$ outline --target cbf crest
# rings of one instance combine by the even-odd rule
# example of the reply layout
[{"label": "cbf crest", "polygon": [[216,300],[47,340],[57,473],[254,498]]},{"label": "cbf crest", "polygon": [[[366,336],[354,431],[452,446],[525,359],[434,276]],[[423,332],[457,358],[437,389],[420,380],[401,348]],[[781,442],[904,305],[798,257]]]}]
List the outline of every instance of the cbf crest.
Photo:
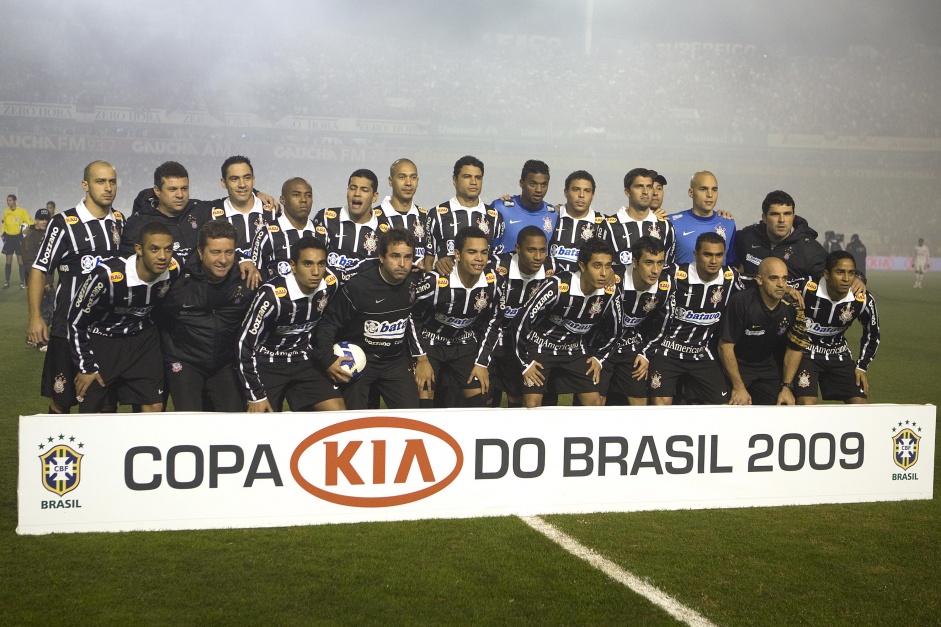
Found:
[{"label": "cbf crest", "polygon": [[895,464],[904,470],[908,469],[916,463],[918,459],[920,438],[913,429],[907,427],[892,436],[893,446],[893,460]]},{"label": "cbf crest", "polygon": [[76,451],[70,446],[63,444],[55,444],[45,453],[39,456],[42,468],[42,483],[45,488],[61,497],[65,494],[75,489],[79,485],[81,476],[81,461],[84,456]]}]

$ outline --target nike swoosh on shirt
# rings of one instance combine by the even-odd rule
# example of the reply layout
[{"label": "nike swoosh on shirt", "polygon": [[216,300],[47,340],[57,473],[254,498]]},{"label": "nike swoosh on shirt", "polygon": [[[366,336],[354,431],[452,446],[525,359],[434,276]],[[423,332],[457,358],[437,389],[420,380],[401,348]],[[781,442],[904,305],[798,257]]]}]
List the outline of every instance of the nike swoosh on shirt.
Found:
[{"label": "nike swoosh on shirt", "polygon": [[515,224],[520,222],[523,220],[509,220],[509,224]]},{"label": "nike swoosh on shirt", "polygon": [[384,298],[382,299],[376,299],[376,304],[383,302],[386,299]]},{"label": "nike swoosh on shirt", "polygon": [[691,231],[685,231],[683,232],[683,236],[687,236],[695,232],[695,230]]},{"label": "nike swoosh on shirt", "polygon": [[751,245],[752,250],[753,249],[762,247],[760,246],[762,245]]}]

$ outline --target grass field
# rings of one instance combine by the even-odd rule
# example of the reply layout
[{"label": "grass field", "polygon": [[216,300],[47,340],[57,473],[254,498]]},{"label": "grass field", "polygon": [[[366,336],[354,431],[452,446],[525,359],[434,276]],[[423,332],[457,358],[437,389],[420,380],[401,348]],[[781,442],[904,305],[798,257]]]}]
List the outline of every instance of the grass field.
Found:
[{"label": "grass field", "polygon": [[[0,619],[3,625],[68,624],[674,624],[669,614],[567,553],[514,517],[249,530],[33,536],[16,536],[17,416],[45,411],[46,404],[37,394],[42,355],[24,346],[25,293],[14,289],[0,292],[0,401]],[[941,625],[941,503],[937,481],[932,501],[748,509],[556,516],[544,518],[587,546],[721,625]],[[941,347],[935,314],[941,306],[941,275],[927,276],[924,290],[912,290],[910,273],[874,273],[869,280],[882,317],[883,344],[870,372],[872,402],[941,404],[938,359]]]}]

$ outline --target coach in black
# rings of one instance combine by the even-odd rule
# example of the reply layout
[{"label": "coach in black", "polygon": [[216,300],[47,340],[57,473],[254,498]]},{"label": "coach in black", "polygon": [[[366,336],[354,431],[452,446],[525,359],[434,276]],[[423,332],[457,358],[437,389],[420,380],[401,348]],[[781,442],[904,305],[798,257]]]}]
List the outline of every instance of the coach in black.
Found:
[{"label": "coach in black", "polygon": [[[345,385],[343,394],[347,409],[367,409],[370,386],[376,386],[390,409],[419,407],[418,390],[411,361],[410,349],[417,351],[418,341],[411,314],[416,301],[416,284],[419,274],[411,272],[416,242],[413,234],[402,229],[391,229],[380,237],[378,244],[378,260],[367,260],[356,267],[356,274],[348,278],[328,307],[317,329],[317,344],[323,348],[322,364],[335,382]],[[338,341],[349,341],[361,347],[368,358],[366,366],[359,379],[350,383],[350,373],[342,367],[342,359],[334,356],[328,348]]]},{"label": "coach in black", "polygon": [[161,343],[166,383],[176,411],[215,411],[238,412],[245,409],[244,393],[236,369],[239,328],[253,297],[253,292],[242,278],[235,262],[236,228],[226,221],[210,220],[201,227],[195,253],[187,261],[181,278],[174,283],[155,316],[161,331]]},{"label": "coach in black", "polygon": [[784,262],[774,257],[767,257],[761,262],[755,288],[743,290],[732,295],[722,317],[719,344],[719,357],[732,386],[730,404],[793,405],[795,401],[791,388],[804,350],[808,347],[804,311],[786,296],[788,270]]},{"label": "coach in black", "polygon": [[173,256],[173,238],[167,226],[151,222],[140,231],[136,253],[126,258],[113,258],[96,266],[79,289],[68,313],[69,335],[74,359],[79,371],[74,381],[80,414],[116,410],[117,403],[140,405],[143,412],[158,412],[163,410],[163,376],[158,333],[150,315],[182,272],[179,263]]}]

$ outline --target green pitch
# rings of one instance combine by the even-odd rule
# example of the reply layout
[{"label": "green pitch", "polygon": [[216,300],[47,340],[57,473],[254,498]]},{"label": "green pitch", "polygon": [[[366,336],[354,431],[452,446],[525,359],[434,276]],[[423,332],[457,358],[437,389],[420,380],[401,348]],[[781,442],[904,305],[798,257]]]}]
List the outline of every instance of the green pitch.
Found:
[{"label": "green pitch", "polygon": [[[16,536],[17,416],[46,411],[37,389],[43,355],[25,346],[25,293],[14,289],[0,292],[0,397],[4,409],[0,424],[0,614],[3,624],[504,624],[673,624],[672,617],[558,547],[515,518],[432,521],[251,530],[34,536]],[[941,616],[941,501],[936,500],[869,504],[545,517],[577,540],[721,625],[819,625],[940,624]],[[941,276],[928,275],[924,290],[913,290],[911,273],[874,273],[869,279],[882,319],[883,343],[870,372],[872,402],[941,404],[938,359],[941,349],[937,313],[941,307]]]}]

